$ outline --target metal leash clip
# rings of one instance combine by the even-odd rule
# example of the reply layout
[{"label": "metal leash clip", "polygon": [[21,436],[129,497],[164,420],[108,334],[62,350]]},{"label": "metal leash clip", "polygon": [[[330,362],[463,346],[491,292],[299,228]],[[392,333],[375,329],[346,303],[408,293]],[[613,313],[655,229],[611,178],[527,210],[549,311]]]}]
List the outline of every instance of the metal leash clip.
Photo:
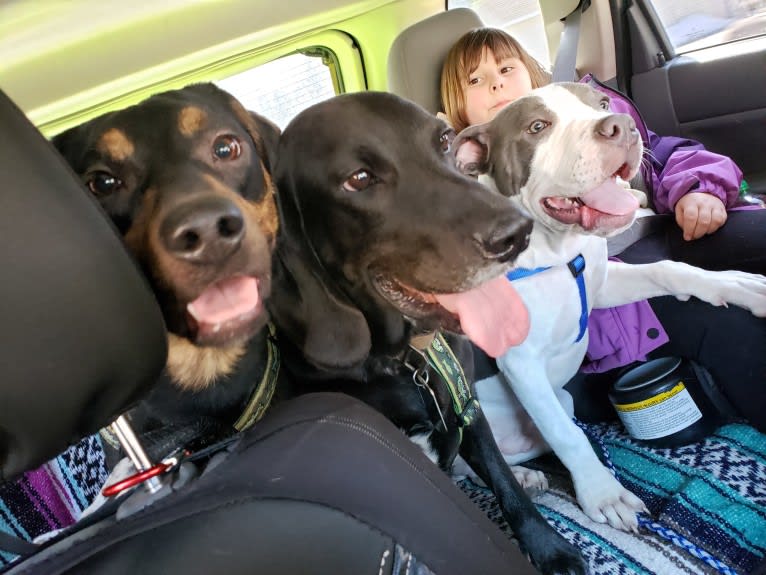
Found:
[{"label": "metal leash clip", "polygon": [[435,393],[429,384],[430,379],[429,366],[427,358],[424,352],[410,345],[410,350],[415,352],[422,361],[420,366],[415,365],[408,359],[412,356],[409,352],[405,354],[403,362],[405,366],[413,372],[412,377],[413,381],[419,388],[424,389],[429,393],[432,399],[441,420],[442,428],[441,432],[446,433],[448,429],[447,425]]}]

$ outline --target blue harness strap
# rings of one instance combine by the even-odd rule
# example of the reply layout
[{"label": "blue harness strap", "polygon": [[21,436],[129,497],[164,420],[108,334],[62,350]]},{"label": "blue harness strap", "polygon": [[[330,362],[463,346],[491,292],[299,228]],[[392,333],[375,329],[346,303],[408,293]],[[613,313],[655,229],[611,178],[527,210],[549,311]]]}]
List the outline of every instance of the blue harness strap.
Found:
[{"label": "blue harness strap", "polygon": [[[588,309],[587,296],[583,272],[585,269],[585,260],[581,253],[567,263],[567,267],[577,283],[581,306],[581,310],[579,322],[580,330],[575,342],[576,343],[580,341],[586,332],[588,321]],[[509,271],[505,276],[509,281],[513,281],[525,278],[551,269],[552,266],[533,268],[516,268]]]}]

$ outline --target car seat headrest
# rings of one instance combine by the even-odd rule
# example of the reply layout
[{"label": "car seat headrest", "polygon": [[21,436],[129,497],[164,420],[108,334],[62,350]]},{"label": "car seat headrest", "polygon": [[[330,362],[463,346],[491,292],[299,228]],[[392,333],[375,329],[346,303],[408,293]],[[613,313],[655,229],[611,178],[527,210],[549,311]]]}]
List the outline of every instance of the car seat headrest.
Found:
[{"label": "car seat headrest", "polygon": [[150,289],[106,216],[58,153],[2,91],[0,93],[0,222],[2,241],[0,245],[0,315],[2,335],[0,349],[0,480],[6,480],[39,465],[110,422],[149,389],[164,366],[168,347],[162,316]]},{"label": "car seat headrest", "polygon": [[457,8],[436,14],[409,27],[400,33],[392,44],[388,59],[388,90],[415,102],[434,114],[441,110],[440,89],[440,81],[442,65],[451,47],[465,32],[484,25],[478,14],[467,8]]}]

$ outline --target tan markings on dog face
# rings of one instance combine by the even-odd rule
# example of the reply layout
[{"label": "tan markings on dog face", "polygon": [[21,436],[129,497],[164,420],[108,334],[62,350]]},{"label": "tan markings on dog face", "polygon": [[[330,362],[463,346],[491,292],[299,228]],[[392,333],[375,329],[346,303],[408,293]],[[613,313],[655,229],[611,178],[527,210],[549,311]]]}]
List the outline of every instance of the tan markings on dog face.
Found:
[{"label": "tan markings on dog face", "polygon": [[256,225],[267,239],[270,245],[274,243],[279,225],[279,221],[276,203],[276,196],[275,189],[269,174],[261,162],[266,191],[259,202],[251,202],[236,194],[209,175],[204,176],[211,188],[228,197],[239,207],[246,219]]},{"label": "tan markings on dog face", "polygon": [[188,106],[179,111],[178,122],[178,126],[180,133],[187,137],[191,137],[196,133],[205,127],[207,119],[207,113],[203,110],[194,106]]},{"label": "tan markings on dog face", "polygon": [[268,172],[264,171],[264,177],[266,184],[266,192],[260,202],[256,203],[248,202],[243,199],[239,198],[240,207],[245,214],[251,215],[257,221],[259,226],[269,241],[270,246],[275,241],[279,225],[279,221],[276,203],[276,197],[275,190]]},{"label": "tan markings on dog face", "polygon": [[169,347],[166,367],[173,384],[188,391],[201,391],[213,384],[220,378],[232,373],[238,362],[245,352],[245,346],[241,345],[223,349],[212,347],[199,347],[193,344],[188,340],[169,333],[168,338]]},{"label": "tan markings on dog face", "polygon": [[156,203],[157,193],[155,189],[149,187],[143,196],[140,209],[136,212],[137,216],[133,221],[124,238],[125,244],[137,259],[141,260],[145,249],[147,248],[150,228],[152,224],[156,219],[154,215],[156,208]]},{"label": "tan markings on dog face", "polygon": [[113,160],[121,162],[132,156],[135,150],[133,143],[124,132],[116,128],[112,128],[105,132],[98,141],[97,148],[100,152],[111,157]]}]

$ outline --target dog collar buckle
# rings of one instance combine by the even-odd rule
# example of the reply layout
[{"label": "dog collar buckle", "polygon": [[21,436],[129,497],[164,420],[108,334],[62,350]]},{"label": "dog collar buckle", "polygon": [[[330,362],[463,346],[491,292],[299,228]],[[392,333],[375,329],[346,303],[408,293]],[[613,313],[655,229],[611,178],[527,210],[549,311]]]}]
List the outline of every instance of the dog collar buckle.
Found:
[{"label": "dog collar buckle", "polygon": [[575,279],[582,275],[585,269],[585,259],[583,255],[579,254],[574,258],[567,263],[567,266],[570,272]]},{"label": "dog collar buckle", "polygon": [[[586,265],[584,256],[579,254],[570,260],[566,265],[577,284],[579,295],[581,311],[579,322],[579,332],[577,337],[575,343],[579,342],[583,337],[587,329],[589,314],[585,282],[585,278],[583,274]],[[552,269],[550,266],[531,269],[527,268],[515,268],[506,273],[506,278],[510,281],[516,281]]]}]

